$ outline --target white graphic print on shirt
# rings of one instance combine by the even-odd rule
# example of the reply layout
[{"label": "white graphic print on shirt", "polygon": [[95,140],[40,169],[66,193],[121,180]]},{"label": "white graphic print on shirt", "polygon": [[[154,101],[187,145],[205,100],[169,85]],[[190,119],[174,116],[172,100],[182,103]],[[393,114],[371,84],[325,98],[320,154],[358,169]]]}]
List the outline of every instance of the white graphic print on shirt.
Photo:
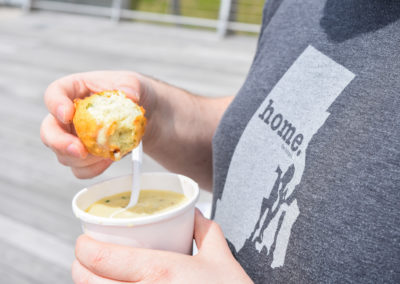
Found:
[{"label": "white graphic print on shirt", "polygon": [[[292,227],[300,213],[296,198],[296,187],[300,182],[304,171],[306,151],[309,143],[313,136],[325,122],[329,115],[328,108],[356,75],[309,45],[279,81],[250,120],[243,133],[233,154],[221,199],[216,202],[215,220],[220,223],[226,237],[238,253],[242,249],[254,249],[260,254],[264,254],[269,265],[273,268],[283,266]],[[231,220],[235,225],[224,226],[224,222],[218,220]]]}]

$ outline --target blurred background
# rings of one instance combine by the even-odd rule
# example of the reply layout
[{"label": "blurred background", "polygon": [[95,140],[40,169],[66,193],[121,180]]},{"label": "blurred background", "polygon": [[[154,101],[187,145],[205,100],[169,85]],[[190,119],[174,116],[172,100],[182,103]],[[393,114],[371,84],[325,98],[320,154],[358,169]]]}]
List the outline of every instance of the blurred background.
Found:
[{"label": "blurred background", "polygon": [[[1,195],[0,218],[0,283],[71,283],[70,267],[74,257],[74,243],[81,230],[79,221],[72,215],[71,200],[76,192],[88,185],[114,177],[130,173],[131,169],[129,156],[116,163],[96,179],[78,180],[69,169],[59,164],[54,154],[41,143],[39,135],[40,124],[47,112],[43,102],[43,95],[47,86],[56,79],[72,73],[96,70],[134,70],[160,79],[198,94],[215,97],[236,94],[244,80],[255,52],[258,31],[261,20],[263,1],[257,0],[134,0],[130,1],[100,0],[36,1],[0,0],[0,162],[0,191]],[[162,167],[149,157],[145,155],[143,171],[165,171]],[[211,193],[202,191],[199,205],[207,212],[211,199]]]}]

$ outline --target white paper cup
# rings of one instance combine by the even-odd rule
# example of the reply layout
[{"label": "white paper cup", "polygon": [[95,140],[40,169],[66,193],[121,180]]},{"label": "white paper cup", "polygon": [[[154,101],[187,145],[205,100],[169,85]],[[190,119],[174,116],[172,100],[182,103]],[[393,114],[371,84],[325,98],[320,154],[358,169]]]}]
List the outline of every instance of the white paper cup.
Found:
[{"label": "white paper cup", "polygon": [[95,202],[104,197],[131,190],[132,179],[131,175],[124,176],[108,180],[83,189],[74,196],[72,203],[73,213],[81,220],[84,233],[99,241],[135,247],[155,249],[172,251],[187,254],[191,254],[192,250],[194,223],[194,216],[195,204],[199,196],[199,188],[196,182],[189,178],[181,175],[169,173],[143,173],[141,176],[141,189],[168,190],[178,192],[183,194],[187,197],[187,201],[180,205],[168,211],[153,215],[135,218],[109,218],[94,216],[84,211]]}]

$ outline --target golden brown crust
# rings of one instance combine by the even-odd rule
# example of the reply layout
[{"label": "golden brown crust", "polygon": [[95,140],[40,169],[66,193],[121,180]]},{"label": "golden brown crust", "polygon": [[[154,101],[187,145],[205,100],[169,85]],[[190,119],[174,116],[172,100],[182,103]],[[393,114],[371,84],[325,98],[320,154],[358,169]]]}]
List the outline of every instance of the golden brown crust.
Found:
[{"label": "golden brown crust", "polygon": [[105,125],[96,121],[96,119],[87,111],[88,107],[92,107],[94,103],[92,103],[94,96],[105,96],[109,97],[111,92],[110,91],[94,94],[83,99],[74,99],[75,110],[75,114],[73,119],[73,123],[77,134],[80,139],[85,146],[89,153],[116,161],[120,159],[139,144],[144,134],[146,125],[145,110],[140,106],[142,113],[142,115],[137,116],[134,121],[132,127],[133,131],[132,132],[133,137],[131,137],[129,145],[124,144],[124,147],[120,147],[121,144],[114,140],[110,141],[113,134],[118,130],[119,122],[115,121],[106,129],[105,134],[106,140],[104,144],[98,144],[98,138],[99,132]]}]

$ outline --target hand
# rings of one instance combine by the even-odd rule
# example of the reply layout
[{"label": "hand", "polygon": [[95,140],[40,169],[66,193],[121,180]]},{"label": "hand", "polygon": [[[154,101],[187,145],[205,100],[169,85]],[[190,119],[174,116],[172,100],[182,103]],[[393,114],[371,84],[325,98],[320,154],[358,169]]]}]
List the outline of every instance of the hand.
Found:
[{"label": "hand", "polygon": [[94,93],[106,90],[120,90],[124,92],[132,99],[140,104],[149,104],[151,100],[145,94],[143,86],[140,80],[141,76],[133,72],[121,71],[99,71],[93,72],[74,74],[57,80],[50,85],[46,91],[44,99],[47,107],[50,112],[42,122],[41,131],[41,138],[43,142],[55,152],[60,163],[70,167],[77,178],[90,178],[100,174],[112,164],[111,160],[89,154],[80,140],[75,134],[72,122],[73,116],[75,111],[73,101],[76,98],[82,98]]},{"label": "hand", "polygon": [[194,256],[186,255],[170,252],[127,247],[99,242],[83,235],[78,238],[76,245],[76,259],[72,267],[72,276],[74,283],[99,284],[126,283],[247,283],[253,283],[239,264],[234,258],[230,251],[220,227],[214,222],[203,217],[196,208],[194,237],[198,248],[198,254]]}]

